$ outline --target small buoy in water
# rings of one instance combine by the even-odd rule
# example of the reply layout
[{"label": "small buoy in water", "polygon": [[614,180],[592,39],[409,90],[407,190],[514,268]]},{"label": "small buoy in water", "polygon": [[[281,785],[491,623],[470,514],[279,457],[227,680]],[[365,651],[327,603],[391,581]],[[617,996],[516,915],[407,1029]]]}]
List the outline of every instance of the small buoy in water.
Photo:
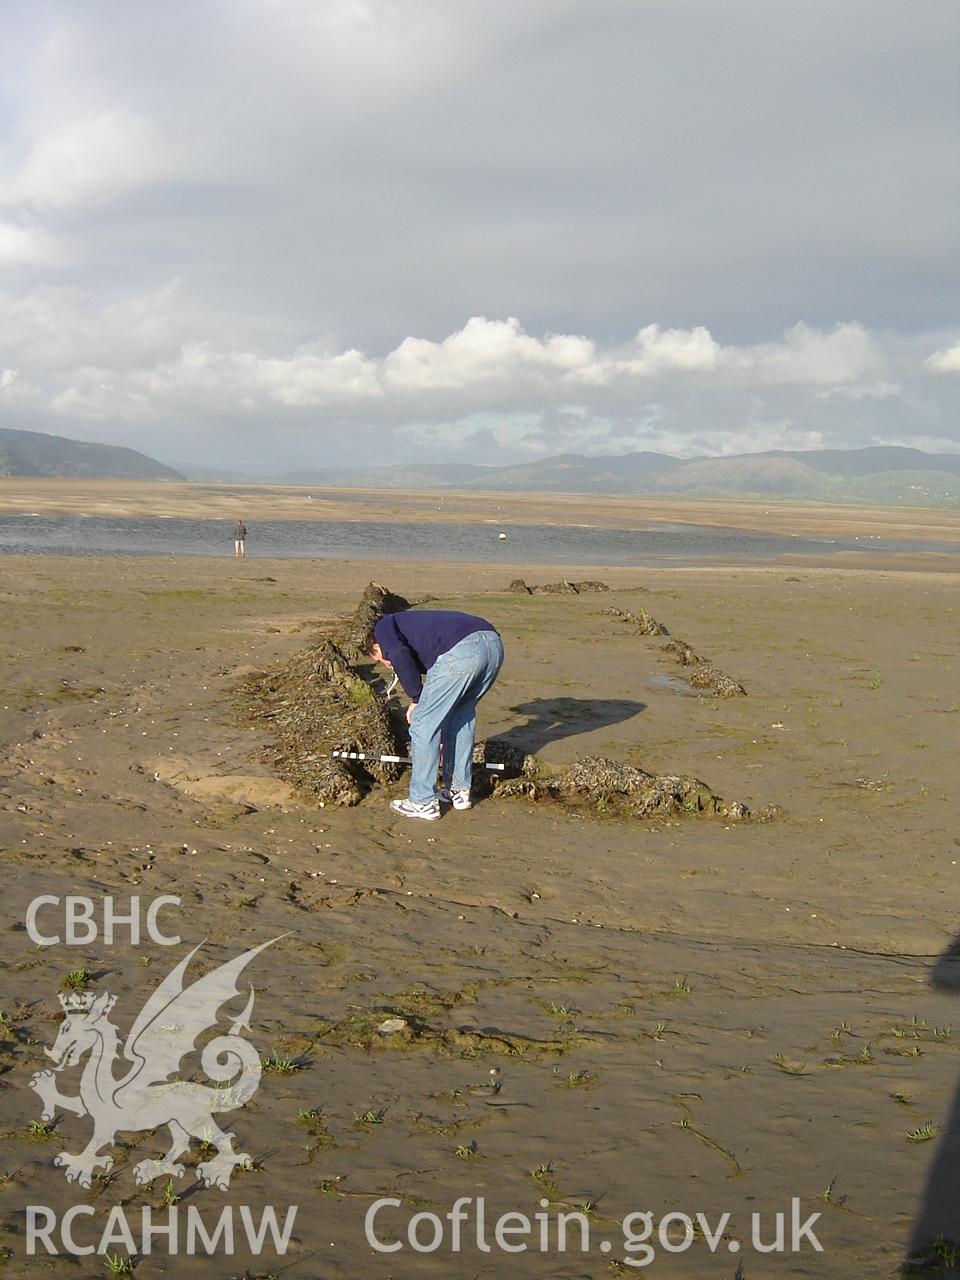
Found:
[{"label": "small buoy in water", "polygon": [[499,541],[500,540],[506,540],[507,536],[504,532],[500,532],[498,536]]}]

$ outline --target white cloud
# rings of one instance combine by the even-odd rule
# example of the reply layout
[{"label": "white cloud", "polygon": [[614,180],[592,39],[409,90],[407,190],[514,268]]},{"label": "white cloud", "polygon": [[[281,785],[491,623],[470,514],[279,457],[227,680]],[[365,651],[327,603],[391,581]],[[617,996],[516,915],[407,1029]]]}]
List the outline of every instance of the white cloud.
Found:
[{"label": "white cloud", "polygon": [[621,378],[653,378],[674,373],[720,375],[724,381],[737,384],[831,386],[852,383],[883,369],[884,357],[877,339],[858,324],[841,324],[826,332],[800,322],[789,329],[779,341],[743,346],[719,344],[706,327],[662,330],[656,323],[642,328],[633,343],[593,360],[583,362],[572,371],[572,379],[590,385],[604,385]]},{"label": "white cloud", "polygon": [[156,289],[140,295],[115,298],[88,289],[62,285],[43,285],[26,292],[0,294],[0,350],[17,353],[18,362],[41,379],[45,375],[55,381],[71,375],[71,371],[86,365],[109,365],[118,369],[145,369],[176,353],[184,342],[184,332],[193,327],[188,313],[192,301],[184,295],[180,281],[173,279]]},{"label": "white cloud", "polygon": [[5,368],[0,373],[0,399],[9,402],[19,398],[23,392],[24,388],[17,369]]},{"label": "white cloud", "polygon": [[501,382],[528,372],[545,376],[573,371],[589,365],[595,354],[595,345],[586,338],[567,335],[548,335],[542,341],[527,335],[516,318],[492,322],[482,317],[472,317],[463,328],[439,343],[408,337],[383,361],[383,375],[387,386],[402,390],[439,390],[456,389],[493,380]]},{"label": "white cloud", "polygon": [[[413,408],[435,405],[439,412],[457,417],[486,409],[491,393],[506,408],[562,406],[571,401],[589,404],[598,393],[632,397],[637,389],[648,395],[651,382],[681,390],[694,379],[697,385],[758,390],[780,384],[809,388],[819,394],[834,381],[850,398],[889,397],[898,393],[892,381],[859,387],[851,381],[869,371],[882,372],[884,362],[878,343],[858,326],[844,326],[825,334],[800,325],[789,331],[781,341],[748,347],[722,347],[702,325],[688,331],[645,326],[632,346],[604,352],[582,335],[547,335],[542,339],[527,334],[515,317],[501,322],[476,316],[440,343],[410,336],[380,360],[354,349],[336,353],[301,349],[288,356],[268,356],[245,350],[220,351],[210,342],[184,344],[173,358],[128,371],[119,366],[106,378],[101,360],[79,382],[126,386],[131,394],[148,396],[159,406],[168,401],[186,404],[210,395],[253,396],[288,407],[313,408],[382,405],[386,413],[401,418]],[[104,318],[103,338],[113,336],[119,322],[131,325],[142,343],[155,311],[148,306],[136,317],[127,310]],[[76,386],[61,406],[75,409],[89,398]],[[155,336],[162,340],[166,333],[162,324]],[[110,353],[105,344],[99,353],[106,359]],[[100,413],[99,396],[92,397]]]},{"label": "white cloud", "polygon": [[772,450],[809,451],[823,448],[826,443],[823,432],[799,427],[788,420],[773,422],[760,422],[738,431],[700,431],[691,436],[664,432],[660,447],[669,452],[679,452],[684,456],[706,455],[731,456],[745,453]]},{"label": "white cloud", "polygon": [[471,457],[475,461],[533,461],[563,452],[612,457],[642,449],[682,457],[707,456],[727,456],[774,449],[807,451],[825,447],[823,432],[799,428],[787,420],[754,423],[735,432],[722,429],[691,430],[674,421],[657,406],[651,406],[627,428],[615,420],[597,419],[587,412],[564,415],[562,421],[553,415],[542,426],[528,415],[517,415],[513,420],[483,423],[480,416],[427,428],[417,425],[401,429],[399,433],[409,448],[434,451],[439,446],[449,453],[462,447],[463,441],[483,435],[496,454],[491,458],[489,448]]},{"label": "white cloud", "polygon": [[119,108],[65,121],[40,135],[33,143],[22,166],[6,184],[0,185],[0,204],[24,204],[42,214],[58,214],[106,205],[121,195],[172,175],[163,147],[147,122]]},{"label": "white cloud", "polygon": [[837,325],[832,331],[824,332],[804,323],[798,323],[788,330],[780,342],[730,350],[724,361],[730,369],[753,377],[762,384],[790,384],[816,386],[844,385],[881,372],[884,361],[878,342],[861,324],[851,323]]},{"label": "white cloud", "polygon": [[925,362],[927,367],[937,373],[951,373],[960,372],[960,341],[949,348],[942,351],[938,351],[929,356]]},{"label": "white cloud", "polygon": [[907,447],[921,450],[932,453],[960,454],[960,441],[943,436],[935,436],[922,434],[912,435],[879,436],[872,439],[869,443],[881,446],[888,446]]},{"label": "white cloud", "polygon": [[708,372],[717,368],[721,360],[721,349],[706,328],[699,326],[691,330],[670,329],[663,331],[654,323],[641,329],[635,341],[636,354],[619,361],[618,368],[624,373],[642,376],[649,376],[669,371]]},{"label": "white cloud", "polygon": [[0,321],[0,334],[33,384],[43,387],[42,401],[59,431],[86,421],[139,431],[241,419],[248,433],[263,432],[265,459],[279,440],[293,453],[300,437],[312,448],[316,437],[299,435],[309,428],[342,430],[344,449],[362,459],[365,433],[396,431],[395,449],[429,451],[460,439],[481,452],[481,436],[504,455],[536,456],[568,450],[607,453],[643,448],[682,454],[724,454],[770,448],[809,449],[851,441],[851,414],[856,414],[856,442],[867,443],[890,428],[915,420],[917,433],[933,439],[947,406],[939,407],[937,385],[917,340],[876,334],[851,323],[825,331],[795,325],[778,339],[745,346],[720,343],[704,325],[685,330],[646,324],[631,344],[606,348],[581,334],[530,335],[516,317],[498,321],[476,316],[441,341],[409,336],[383,356],[310,342],[285,354],[219,346],[211,340],[175,342],[183,323],[181,290],[176,282],[155,294],[97,311],[88,296],[74,291],[42,293]]},{"label": "white cloud", "polygon": [[[232,450],[241,431],[253,459],[310,449],[325,430],[348,460],[414,447],[416,429],[466,441],[482,417],[488,446],[525,455],[555,446],[607,451],[622,447],[717,448],[773,439],[859,444],[878,436],[954,437],[960,348],[955,331],[956,192],[954,65],[957,10],[943,2],[920,23],[900,0],[852,0],[841,6],[731,4],[484,0],[236,0],[230,4],[52,3],[12,6],[4,28],[4,84],[0,131],[0,351],[20,373],[16,410],[5,400],[3,422],[84,434],[92,421],[115,441],[205,461]],[[891,58],[897,62],[898,94],[889,95]]]},{"label": "white cloud", "polygon": [[837,397],[853,402],[872,399],[879,400],[891,399],[903,395],[904,387],[898,382],[887,381],[882,379],[875,382],[850,385],[838,385],[818,390],[815,394],[818,399],[826,399],[832,397]]},{"label": "white cloud", "polygon": [[12,222],[0,220],[0,268],[23,267],[38,267],[51,265],[56,261],[57,252],[49,234],[42,228],[34,226],[23,226]]},{"label": "white cloud", "polygon": [[19,370],[12,368],[3,368],[0,372],[0,405],[9,410],[19,411],[32,406],[44,406],[48,399],[39,388],[21,377]]}]

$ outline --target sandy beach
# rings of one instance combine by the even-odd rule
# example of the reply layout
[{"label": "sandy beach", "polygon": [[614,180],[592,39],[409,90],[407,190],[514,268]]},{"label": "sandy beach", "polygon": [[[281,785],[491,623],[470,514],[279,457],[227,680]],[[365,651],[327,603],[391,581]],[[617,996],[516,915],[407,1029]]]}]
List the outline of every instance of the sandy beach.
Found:
[{"label": "sandy beach", "polygon": [[[956,1238],[958,980],[948,956],[957,936],[956,746],[960,711],[957,574],[794,566],[758,569],[604,570],[399,562],[3,557],[0,843],[5,870],[0,1098],[3,1138],[0,1247],[8,1275],[104,1276],[104,1257],[26,1256],[24,1207],[90,1205],[74,1234],[95,1245],[111,1210],[197,1210],[213,1223],[225,1204],[298,1209],[286,1253],[139,1257],[136,1277],[598,1277],[635,1273],[714,1280],[895,1275],[904,1256]],[[770,822],[694,817],[638,822],[494,795],[471,810],[419,825],[389,813],[402,781],[349,808],[318,808],[270,769],[270,734],[243,719],[234,692],[244,676],[290,659],[353,609],[368,581],[491,618],[504,636],[508,663],[481,710],[480,735],[506,738],[557,770],[588,754],[699,778],[724,798],[781,810]],[[91,1122],[62,1111],[46,1126],[29,1083],[57,1034],[60,990],[110,992],[123,1036],[157,983],[200,942],[196,973],[278,938],[245,973],[257,992],[248,1035],[266,1064],[256,1096],[221,1122],[254,1161],[224,1192],[195,1183],[196,1145],[182,1180],[136,1186],[132,1166],[165,1150],[166,1134],[121,1132],[89,1190],[68,1183],[52,1159],[87,1142]],[[509,1252],[465,1226],[463,1250],[414,1251],[406,1232],[415,1213],[447,1214],[458,1197],[484,1198],[486,1216],[547,1214],[578,1213],[589,1226],[590,1247]],[[745,686],[745,698],[698,695],[660,637],[638,635],[609,609],[648,612]],[[122,912],[166,894],[181,899],[161,916],[177,945],[102,936],[103,899]],[[802,508],[691,510],[659,506],[654,517],[806,530],[833,527]],[[95,941],[66,946],[63,908],[47,904],[37,920],[58,945],[37,945],[24,922],[37,895],[93,899],[102,928]],[[233,515],[238,496],[159,486],[139,511]],[[3,481],[2,510],[76,511],[71,487]],[[621,520],[619,500],[539,499],[528,518]],[[652,1259],[621,1224],[637,1211],[722,1221],[686,1244],[680,1219],[652,1229]],[[525,596],[506,591],[508,579],[602,578],[609,593]],[[959,537],[955,512],[897,512],[900,536]],[[428,518],[428,498],[370,498],[409,518]],[[245,516],[286,511],[294,497],[242,497]],[[890,532],[889,516],[857,509],[843,528]],[[397,1252],[378,1252],[365,1238],[365,1214],[383,1196],[375,1232]],[[777,1212],[787,1215],[784,1251],[763,1252],[751,1233],[774,1240]],[[457,495],[444,508],[481,515],[489,499]],[[791,1252],[791,1213],[814,1230]]]},{"label": "sandy beach", "polygon": [[900,1280],[960,1280],[960,325],[957,301],[957,4],[542,3],[351,0],[157,4],[51,2],[5,6],[0,156],[0,1280]]}]

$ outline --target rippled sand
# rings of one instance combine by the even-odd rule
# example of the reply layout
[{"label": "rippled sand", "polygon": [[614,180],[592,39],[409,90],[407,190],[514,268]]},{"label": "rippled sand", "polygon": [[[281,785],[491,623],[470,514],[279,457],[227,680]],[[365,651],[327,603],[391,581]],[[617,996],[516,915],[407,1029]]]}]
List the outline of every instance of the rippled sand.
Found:
[{"label": "rippled sand", "polygon": [[[892,1275],[912,1234],[921,1245],[950,1232],[955,1193],[958,992],[946,954],[957,933],[956,745],[960,711],[957,575],[792,568],[672,571],[590,570],[614,589],[594,596],[510,595],[502,567],[279,560],[3,557],[0,669],[0,851],[4,865],[0,1079],[4,1139],[0,1247],[13,1250],[5,1275],[103,1275],[101,1260],[24,1259],[24,1206],[93,1204],[74,1232],[87,1244],[115,1204],[160,1206],[164,1183],[137,1189],[130,1168],[165,1149],[167,1134],[121,1134],[110,1179],[82,1191],[51,1160],[86,1143],[91,1121],[64,1113],[50,1138],[29,1131],[41,1108],[27,1084],[57,1032],[58,990],[68,972],[89,969],[91,990],[119,996],[111,1017],[124,1035],[154,985],[199,941],[207,966],[286,933],[246,974],[257,990],[249,1037],[272,1063],[251,1103],[221,1119],[258,1163],[225,1194],[201,1188],[184,1199],[214,1221],[224,1204],[300,1206],[288,1257],[144,1257],[137,1278],[269,1275],[294,1260],[291,1277],[606,1277],[625,1256],[619,1221],[632,1210],[732,1215],[714,1256],[702,1238],[676,1256],[658,1246],[652,1275],[730,1280],[741,1260],[745,1278]],[[695,774],[724,797],[783,808],[779,820],[758,825],[707,820],[634,824],[496,797],[430,825],[393,818],[382,793],[353,809],[319,810],[298,800],[264,763],[268,737],[238,720],[229,692],[241,673],[286,659],[355,602],[368,579],[493,619],[504,634],[508,663],[481,711],[481,733],[506,735],[559,769],[581,754],[605,754],[659,771]],[[364,1212],[379,1195],[402,1200],[378,1222],[400,1234],[416,1211],[447,1212],[457,1196],[486,1197],[488,1214],[590,1209],[592,1253],[403,1252],[374,1257],[363,1235]],[[183,942],[36,947],[22,927],[28,903],[39,894],[183,899],[162,918]],[[749,696],[726,701],[690,695],[659,637],[641,637],[604,609],[645,610],[745,685]],[[750,1213],[763,1212],[765,1237],[798,1196],[825,1251],[762,1255],[750,1245]],[[535,583],[564,576],[564,566],[509,569]],[[181,515],[189,491],[157,486]],[[401,1032],[377,1033],[386,1018],[404,1019]],[[76,1091],[79,1069],[61,1076],[61,1090]],[[177,1194],[193,1185],[196,1147]]]}]

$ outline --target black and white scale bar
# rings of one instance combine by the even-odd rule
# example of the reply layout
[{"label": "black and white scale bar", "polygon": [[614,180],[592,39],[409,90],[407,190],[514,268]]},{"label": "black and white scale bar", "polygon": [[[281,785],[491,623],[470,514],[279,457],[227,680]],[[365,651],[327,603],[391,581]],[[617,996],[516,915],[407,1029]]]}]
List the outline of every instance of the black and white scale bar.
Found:
[{"label": "black and white scale bar", "polygon": [[[412,764],[411,759],[394,755],[362,753],[358,752],[349,752],[335,750],[330,754],[334,757],[343,759],[370,760],[386,763]],[[502,762],[493,764],[485,764],[484,769],[502,771],[507,767]]]}]

